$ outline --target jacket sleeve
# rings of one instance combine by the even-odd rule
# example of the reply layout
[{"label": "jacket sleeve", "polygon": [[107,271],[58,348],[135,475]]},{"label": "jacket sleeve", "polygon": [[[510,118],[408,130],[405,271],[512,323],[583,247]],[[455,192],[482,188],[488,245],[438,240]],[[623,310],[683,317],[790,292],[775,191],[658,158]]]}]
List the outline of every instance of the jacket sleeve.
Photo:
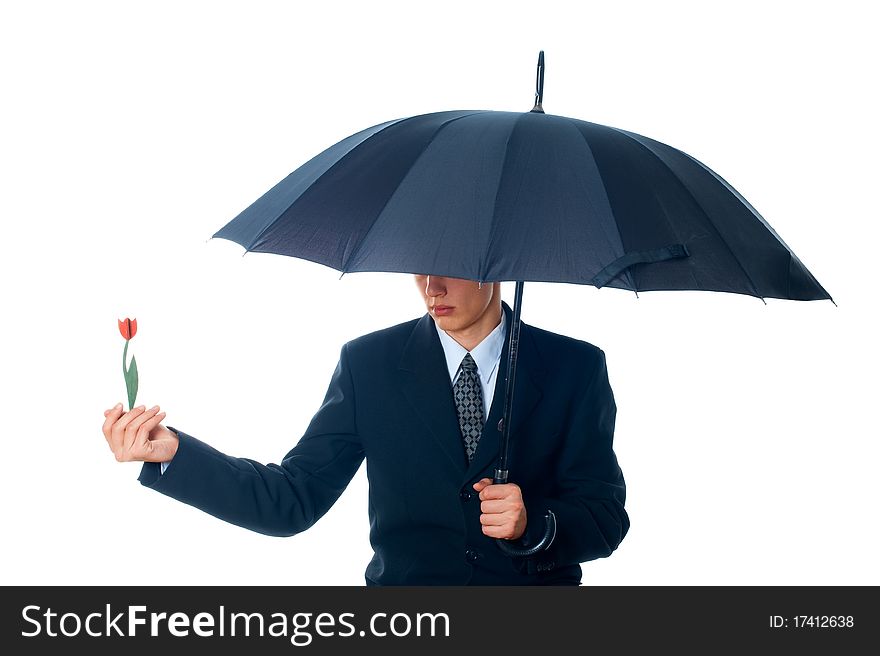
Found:
[{"label": "jacket sleeve", "polygon": [[613,437],[616,414],[616,406],[608,378],[604,352],[599,350],[595,373],[574,406],[570,420],[566,444],[561,451],[554,476],[557,483],[557,493],[553,498],[531,497],[524,491],[528,524],[523,544],[536,544],[545,530],[544,515],[548,508],[556,515],[557,533],[550,547],[527,559],[519,559],[518,568],[529,573],[548,571],[559,567],[609,556],[618,546],[628,531],[630,523],[625,508],[625,482],[613,450]]},{"label": "jacket sleeve", "polygon": [[260,533],[277,536],[290,536],[307,529],[325,514],[342,493],[358,469],[364,457],[364,451],[356,430],[354,393],[345,345],[323,402],[301,439],[279,464],[264,465],[249,459],[229,456],[190,435],[169,426],[179,437],[178,450],[165,473],[160,475],[158,463],[144,463],[139,479],[143,485],[200,509],[223,520]]}]

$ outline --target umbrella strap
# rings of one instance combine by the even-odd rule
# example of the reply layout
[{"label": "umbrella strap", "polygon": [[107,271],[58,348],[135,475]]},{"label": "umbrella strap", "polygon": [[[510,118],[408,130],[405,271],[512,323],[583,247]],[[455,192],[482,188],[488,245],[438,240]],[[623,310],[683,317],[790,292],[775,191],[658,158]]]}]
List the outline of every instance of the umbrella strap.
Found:
[{"label": "umbrella strap", "polygon": [[688,257],[689,253],[684,244],[675,244],[653,250],[631,252],[619,258],[604,268],[589,283],[599,288],[603,287],[625,270],[635,264],[658,262],[673,259]]}]

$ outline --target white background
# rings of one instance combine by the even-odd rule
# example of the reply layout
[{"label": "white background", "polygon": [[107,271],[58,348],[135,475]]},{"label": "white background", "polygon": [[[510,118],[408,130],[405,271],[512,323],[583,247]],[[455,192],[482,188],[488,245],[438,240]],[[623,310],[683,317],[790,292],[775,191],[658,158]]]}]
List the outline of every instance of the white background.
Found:
[{"label": "white background", "polygon": [[293,258],[253,253],[211,235],[291,170],[352,132],[393,118],[451,109],[526,111],[532,107],[537,52],[546,50],[545,111],[628,129],[680,148],[712,167],[750,200],[839,303],[778,301],[698,292],[633,294],[608,288],[527,284],[523,320],[603,347],[619,409],[615,448],[626,478],[632,529],[612,557],[584,564],[584,584],[879,584],[877,368],[874,263],[878,253],[876,35],[863,2],[837,2],[834,13],[814,2],[665,3],[549,2],[383,2],[50,2],[4,3],[0,16],[0,217],[2,233],[2,553],[0,579],[5,584],[361,584],[368,559],[367,483],[363,467],[334,508],[309,531],[289,539],[270,538],[235,527],[139,485],[137,463],[117,464],[102,437],[103,410],[125,399],[117,318],[136,317],[140,328],[130,347],[140,369],[139,403],[162,405],[171,424],[230,454],[275,463],[296,443],[322,399],[343,342],[361,334],[422,315],[423,307],[409,277],[378,274],[347,275]]}]

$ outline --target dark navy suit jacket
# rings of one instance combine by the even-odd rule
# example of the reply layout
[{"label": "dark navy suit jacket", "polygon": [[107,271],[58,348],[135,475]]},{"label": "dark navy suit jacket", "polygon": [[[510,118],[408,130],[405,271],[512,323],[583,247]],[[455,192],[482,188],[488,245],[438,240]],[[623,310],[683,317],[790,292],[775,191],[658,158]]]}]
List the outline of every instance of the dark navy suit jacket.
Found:
[{"label": "dark navy suit jacket", "polygon": [[[432,318],[427,314],[421,318],[369,334],[345,344],[325,398],[302,438],[279,464],[264,465],[249,459],[230,457],[178,429],[179,449],[165,474],[160,476],[158,463],[145,463],[139,479],[144,485],[232,523],[268,535],[289,536],[308,529],[334,504],[366,457],[369,492],[370,540],[375,553],[365,572],[367,585],[493,585],[580,584],[582,562],[611,555],[629,529],[623,477],[612,448],[616,407],[607,376],[604,353],[594,345],[522,324],[516,377],[509,457],[510,481],[521,487],[528,515],[526,545],[542,534],[544,510],[555,512],[559,530],[550,548],[529,558],[509,558],[480,530],[480,502],[471,485],[483,477],[493,478],[501,435],[496,428],[501,415],[508,348],[504,347],[492,407],[473,461],[469,465],[464,451],[445,358]],[[510,325],[510,307],[503,305]]]}]

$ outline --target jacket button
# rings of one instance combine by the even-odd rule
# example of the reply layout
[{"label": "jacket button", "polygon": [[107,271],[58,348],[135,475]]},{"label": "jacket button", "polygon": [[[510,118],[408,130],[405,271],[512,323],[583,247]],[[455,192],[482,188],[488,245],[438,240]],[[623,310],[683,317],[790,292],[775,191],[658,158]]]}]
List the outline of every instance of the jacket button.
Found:
[{"label": "jacket button", "polygon": [[466,490],[462,490],[460,493],[460,497],[463,502],[467,502],[471,497],[472,496],[470,491]]},{"label": "jacket button", "polygon": [[478,557],[478,553],[475,550],[469,549],[465,551],[465,557],[467,561],[472,563],[476,561]]}]

